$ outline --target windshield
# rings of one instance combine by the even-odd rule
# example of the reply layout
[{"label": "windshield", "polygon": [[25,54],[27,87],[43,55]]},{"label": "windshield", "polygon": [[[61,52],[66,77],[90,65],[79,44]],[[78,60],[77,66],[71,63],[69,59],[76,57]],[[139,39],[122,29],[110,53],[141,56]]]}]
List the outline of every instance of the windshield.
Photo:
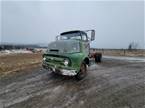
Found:
[{"label": "windshield", "polygon": [[60,35],[60,40],[64,40],[73,39],[77,39],[81,40],[81,34],[79,33],[70,33],[68,34]]},{"label": "windshield", "polygon": [[79,41],[69,40],[62,40],[64,41],[60,40],[62,41],[56,41],[49,44],[48,47],[47,52],[52,52],[65,53],[69,53],[80,52],[80,46]]}]

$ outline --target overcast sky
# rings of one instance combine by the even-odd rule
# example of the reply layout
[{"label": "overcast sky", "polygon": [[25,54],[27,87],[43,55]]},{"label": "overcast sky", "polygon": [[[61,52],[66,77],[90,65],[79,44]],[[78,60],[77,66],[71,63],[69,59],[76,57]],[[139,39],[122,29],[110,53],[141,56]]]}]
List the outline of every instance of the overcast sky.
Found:
[{"label": "overcast sky", "polygon": [[144,37],[144,2],[142,1],[78,1],[68,1],[70,2],[64,1],[53,1],[55,2],[49,1],[2,1],[1,4],[1,18],[0,16],[1,22],[1,32],[0,36],[1,42],[16,43],[24,43],[28,44],[43,43],[48,43],[55,40],[55,36],[62,32],[70,30],[79,30],[96,29],[96,38],[92,45],[93,47],[102,48],[127,48],[130,42],[134,42],[138,43],[140,48],[143,48],[145,40]]}]

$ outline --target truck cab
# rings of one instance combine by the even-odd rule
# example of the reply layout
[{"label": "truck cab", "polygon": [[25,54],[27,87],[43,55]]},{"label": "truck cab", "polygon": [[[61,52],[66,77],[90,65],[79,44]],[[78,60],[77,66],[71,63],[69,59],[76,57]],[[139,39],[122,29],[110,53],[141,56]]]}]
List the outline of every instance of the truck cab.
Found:
[{"label": "truck cab", "polygon": [[89,59],[90,55],[90,41],[93,41],[95,36],[95,31],[93,30],[88,30],[91,31],[91,35],[90,39],[86,32],[89,32],[87,31],[82,31],[76,30],[74,31],[70,31],[61,33],[60,35],[56,36],[56,41],[52,42],[48,45],[47,51],[43,54],[43,61],[42,65],[44,68],[49,70],[55,73],[62,74],[60,75],[76,76],[77,79],[82,79],[86,76],[87,72],[87,68],[90,63]]}]

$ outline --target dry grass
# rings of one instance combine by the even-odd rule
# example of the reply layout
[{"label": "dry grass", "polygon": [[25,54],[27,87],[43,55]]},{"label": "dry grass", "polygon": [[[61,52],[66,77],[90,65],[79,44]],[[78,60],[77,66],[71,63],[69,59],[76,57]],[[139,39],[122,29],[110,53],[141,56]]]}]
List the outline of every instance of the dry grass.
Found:
[{"label": "dry grass", "polygon": [[0,74],[4,74],[19,70],[26,68],[31,67],[31,66],[36,64],[36,65],[40,64],[42,60],[42,56],[41,55],[43,54],[38,53],[40,54],[15,54],[3,56],[0,56]]},{"label": "dry grass", "polygon": [[99,52],[103,54],[104,55],[117,56],[123,56],[136,57],[145,57],[145,50],[138,50],[140,49],[136,50],[132,50],[122,49],[95,49],[96,52]]}]

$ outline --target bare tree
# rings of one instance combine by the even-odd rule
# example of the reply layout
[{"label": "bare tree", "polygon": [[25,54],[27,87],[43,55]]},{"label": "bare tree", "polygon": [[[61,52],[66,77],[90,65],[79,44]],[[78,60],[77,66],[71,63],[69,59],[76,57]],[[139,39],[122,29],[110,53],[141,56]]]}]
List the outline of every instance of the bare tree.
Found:
[{"label": "bare tree", "polygon": [[139,48],[139,44],[136,42],[131,42],[128,46],[129,51],[130,50],[134,49],[138,49]]}]

